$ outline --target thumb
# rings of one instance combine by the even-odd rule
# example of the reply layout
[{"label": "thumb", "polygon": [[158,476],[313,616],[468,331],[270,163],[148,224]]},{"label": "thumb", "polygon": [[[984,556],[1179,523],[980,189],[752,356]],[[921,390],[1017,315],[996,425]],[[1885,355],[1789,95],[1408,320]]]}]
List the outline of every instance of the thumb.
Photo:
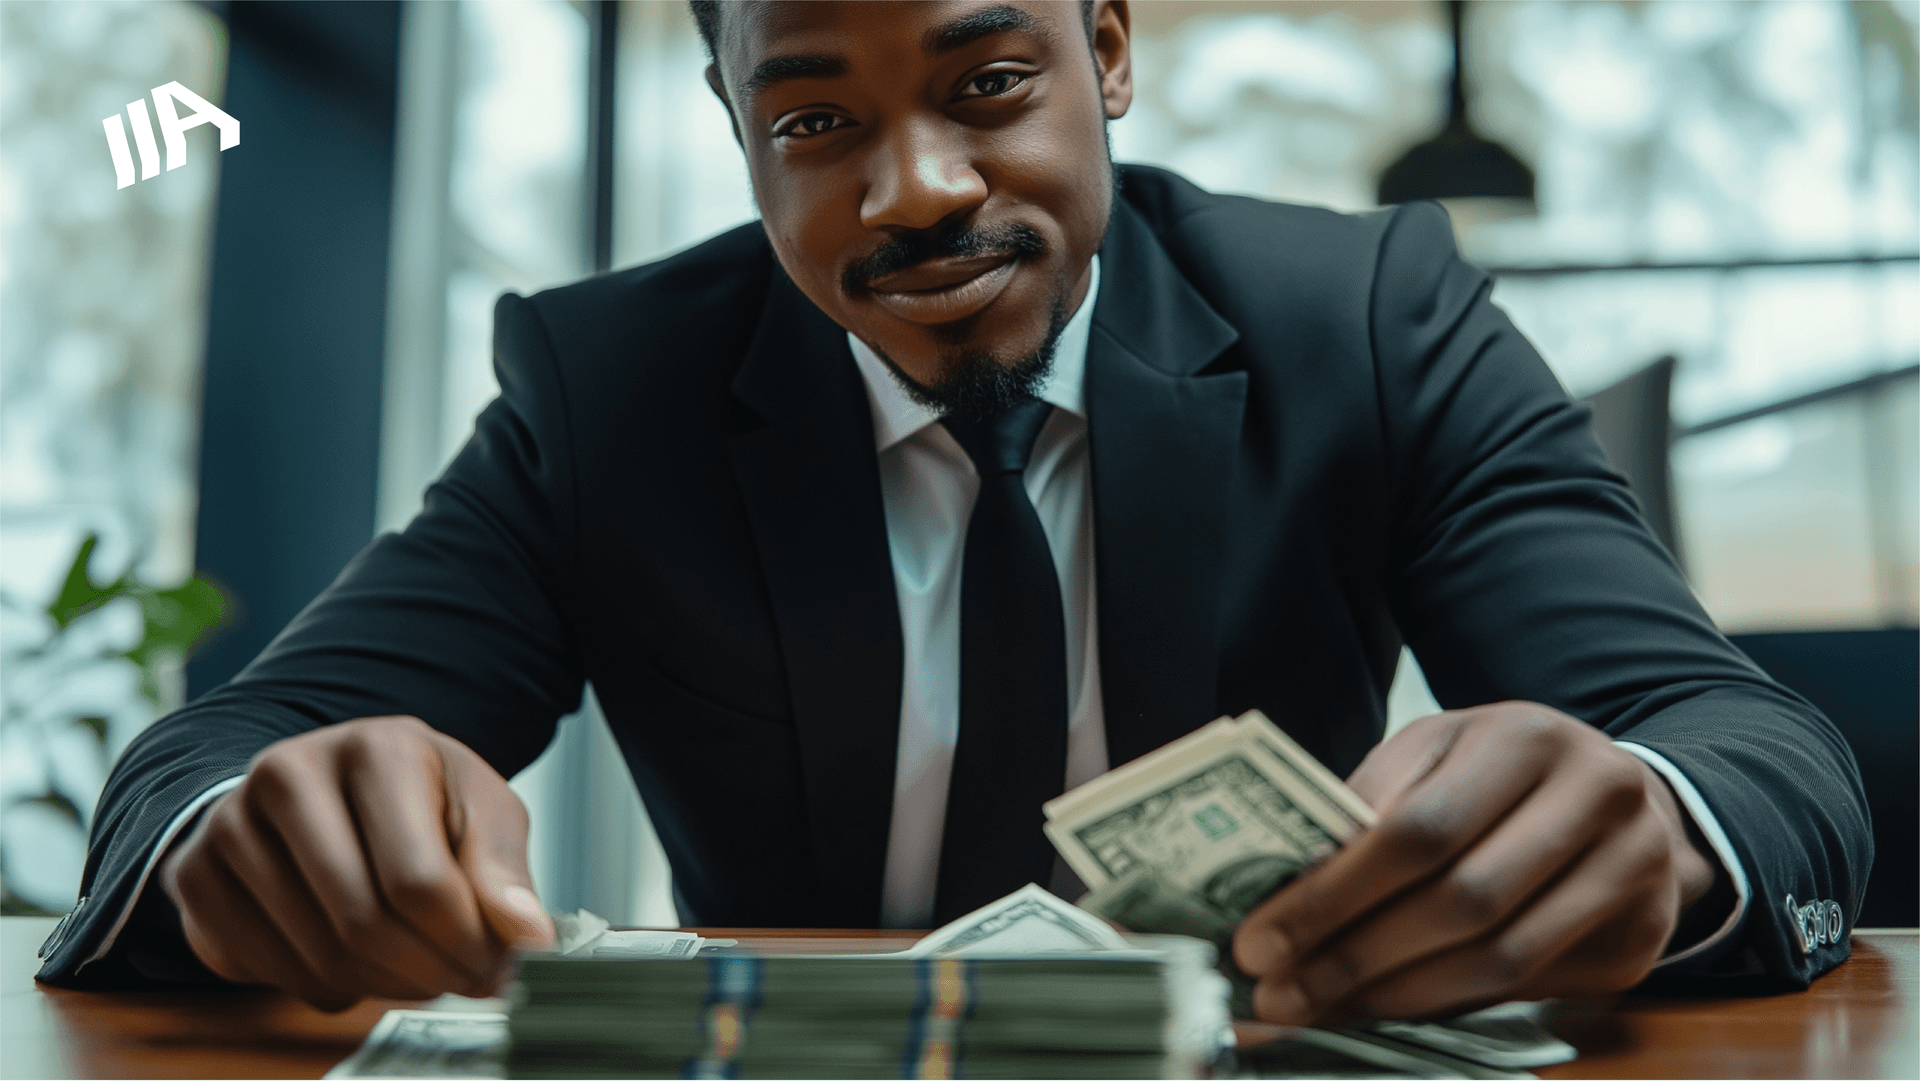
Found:
[{"label": "thumb", "polygon": [[485,806],[469,807],[467,827],[458,847],[458,861],[471,884],[485,923],[501,941],[514,948],[538,948],[551,945],[555,937],[553,922],[536,894],[527,865],[527,816],[517,797],[502,783],[497,798],[487,800]]},{"label": "thumb", "polygon": [[481,857],[468,867],[468,875],[474,883],[482,914],[488,925],[501,940],[516,948],[542,948],[552,945],[555,939],[555,928],[537,895],[527,874],[523,855],[517,864]]}]

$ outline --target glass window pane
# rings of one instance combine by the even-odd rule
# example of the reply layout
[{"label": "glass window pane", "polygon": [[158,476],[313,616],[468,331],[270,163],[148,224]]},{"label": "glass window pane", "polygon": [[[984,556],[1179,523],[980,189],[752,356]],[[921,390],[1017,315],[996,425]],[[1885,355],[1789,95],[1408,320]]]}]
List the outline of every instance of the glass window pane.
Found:
[{"label": "glass window pane", "polygon": [[469,259],[497,261],[494,271],[521,290],[562,283],[583,272],[585,232],[581,206],[585,194],[587,26],[578,9],[564,0],[463,0],[460,13],[462,86],[459,101],[452,178],[453,205],[457,222],[474,246]]},{"label": "glass window pane", "polygon": [[1818,403],[1681,440],[1675,450],[1674,471],[1683,541],[1695,590],[1721,627],[1729,632],[1879,626],[1882,614],[1875,572],[1862,398],[1856,396]]},{"label": "glass window pane", "polygon": [[621,40],[617,81],[614,266],[646,263],[756,217],[743,156],[733,139],[726,111],[703,77],[708,60],[687,5],[656,0],[626,0],[620,11]]},{"label": "glass window pane", "polygon": [[84,834],[112,758],[163,709],[180,704],[182,680],[162,679],[159,709],[141,694],[137,669],[113,651],[129,649],[143,636],[138,608],[128,599],[79,618],[59,633],[45,612],[86,533],[101,537],[91,565],[95,580],[110,581],[126,570],[150,585],[175,585],[192,571],[196,501],[195,458],[209,244],[220,160],[212,126],[187,132],[183,165],[119,189],[102,121],[172,80],[218,104],[223,99],[227,41],[220,21],[199,5],[183,3],[0,4],[0,375],[0,785],[0,870],[7,908],[64,911],[74,903],[85,853]]},{"label": "glass window pane", "polygon": [[492,370],[492,308],[500,293],[511,290],[526,293],[572,280],[587,271],[585,249],[586,141],[588,28],[579,8],[562,0],[460,0],[457,117],[451,167],[452,236],[447,287],[446,369],[441,385],[443,454],[449,459],[467,439],[475,416],[499,392]]}]

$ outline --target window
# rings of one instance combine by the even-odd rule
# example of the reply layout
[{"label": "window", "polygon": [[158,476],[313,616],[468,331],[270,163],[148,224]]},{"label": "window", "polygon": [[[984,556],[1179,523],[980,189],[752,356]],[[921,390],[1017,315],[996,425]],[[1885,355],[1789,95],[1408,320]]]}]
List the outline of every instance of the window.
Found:
[{"label": "window", "polygon": [[134,664],[111,655],[141,638],[141,616],[129,600],[58,635],[45,611],[85,534],[99,535],[91,572],[102,581],[129,570],[145,583],[171,586],[189,577],[193,563],[194,470],[210,227],[220,165],[212,129],[188,133],[185,166],[118,190],[101,120],[174,80],[218,103],[227,47],[221,22],[193,3],[0,5],[0,144],[0,419],[0,783],[0,840],[7,911],[63,911],[74,904],[91,816],[112,758],[164,709],[180,704],[181,680],[163,680],[158,705],[142,695]]}]

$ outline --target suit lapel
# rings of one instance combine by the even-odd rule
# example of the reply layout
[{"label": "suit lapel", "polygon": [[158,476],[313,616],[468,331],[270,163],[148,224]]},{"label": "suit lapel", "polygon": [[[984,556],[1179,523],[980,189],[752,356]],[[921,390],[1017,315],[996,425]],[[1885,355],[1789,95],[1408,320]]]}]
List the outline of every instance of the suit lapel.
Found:
[{"label": "suit lapel", "polygon": [[786,666],[823,908],[813,920],[846,926],[877,926],[890,818],[901,697],[902,645],[869,405],[842,331],[801,294],[776,265],[758,330],[733,384],[734,394],[770,422],[731,440],[729,452],[763,568]]},{"label": "suit lapel", "polygon": [[1102,682],[1110,762],[1118,766],[1213,719],[1218,696],[1220,590],[1231,475],[1246,398],[1246,372],[1197,375],[1239,337],[1183,277],[1139,216],[1120,201],[1102,251],[1103,283],[1094,314],[1087,371]]}]

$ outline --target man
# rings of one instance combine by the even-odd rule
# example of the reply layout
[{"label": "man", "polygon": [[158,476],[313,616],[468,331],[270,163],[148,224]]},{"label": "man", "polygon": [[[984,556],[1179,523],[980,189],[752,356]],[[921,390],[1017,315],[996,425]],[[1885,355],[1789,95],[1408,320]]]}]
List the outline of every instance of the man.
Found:
[{"label": "man", "polygon": [[[406,532],[377,539],[240,677],[155,726],[127,751],[102,799],[83,904],[49,943],[46,977],[76,985],[203,976],[287,987],[316,1005],[492,989],[516,947],[552,933],[525,872],[525,814],[503,779],[535,759],[590,678],[668,850],[683,919],[692,924],[928,926],[1051,870],[1038,803],[1224,714],[1260,707],[1380,809],[1379,825],[1252,912],[1233,943],[1261,1016],[1276,1022],[1442,1013],[1500,999],[1619,991],[1663,970],[1801,984],[1837,962],[1872,858],[1856,766],[1830,723],[1754,668],[1711,627],[1550,373],[1487,298],[1487,279],[1454,256],[1444,214],[1427,204],[1356,217],[1207,194],[1163,171],[1111,168],[1103,131],[1131,102],[1126,4],[957,1],[914,5],[695,4],[763,218],[670,260],[498,305],[499,397]],[[1383,695],[1404,639],[1449,707],[1381,744]]]}]

